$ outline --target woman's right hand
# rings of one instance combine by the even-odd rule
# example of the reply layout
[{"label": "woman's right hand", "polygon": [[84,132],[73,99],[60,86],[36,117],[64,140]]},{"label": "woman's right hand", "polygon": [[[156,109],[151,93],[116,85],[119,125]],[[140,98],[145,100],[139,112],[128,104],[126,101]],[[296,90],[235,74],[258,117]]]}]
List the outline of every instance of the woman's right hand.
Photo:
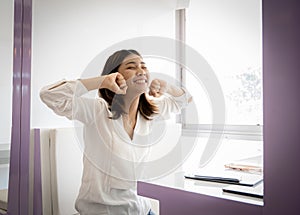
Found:
[{"label": "woman's right hand", "polygon": [[118,73],[114,73],[106,75],[101,85],[101,88],[106,88],[117,94],[126,94],[126,91],[128,87],[124,78],[121,74],[117,72]]}]

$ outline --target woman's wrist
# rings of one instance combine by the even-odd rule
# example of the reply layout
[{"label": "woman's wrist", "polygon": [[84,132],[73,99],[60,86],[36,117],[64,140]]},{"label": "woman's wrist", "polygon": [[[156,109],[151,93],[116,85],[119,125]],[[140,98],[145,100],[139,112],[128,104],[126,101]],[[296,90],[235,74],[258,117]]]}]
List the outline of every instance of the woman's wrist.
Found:
[{"label": "woman's wrist", "polygon": [[94,90],[106,87],[104,86],[103,85],[104,80],[106,77],[106,75],[102,76],[101,76],[90,78],[84,79],[80,79],[81,83],[86,87],[88,91]]},{"label": "woman's wrist", "polygon": [[169,84],[168,83],[167,92],[167,93],[175,97],[178,97],[184,94],[185,92],[182,88]]}]

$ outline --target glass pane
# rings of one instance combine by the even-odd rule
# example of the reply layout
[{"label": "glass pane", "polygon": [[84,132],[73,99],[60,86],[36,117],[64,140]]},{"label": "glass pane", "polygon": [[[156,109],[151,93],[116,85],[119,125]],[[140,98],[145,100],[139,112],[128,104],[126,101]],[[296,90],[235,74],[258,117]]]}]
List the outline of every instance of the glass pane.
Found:
[{"label": "glass pane", "polygon": [[[198,53],[202,55],[211,66],[221,85],[225,97],[226,109],[226,124],[233,125],[252,125],[263,124],[262,109],[262,36],[261,25],[262,21],[261,10],[261,0],[229,0],[225,1],[219,0],[213,0],[211,1],[203,0],[192,1],[187,11],[187,33],[186,31],[187,44],[194,48]],[[199,118],[201,124],[210,124],[212,115],[209,100],[204,90],[195,80],[191,73],[187,73],[187,85],[192,93],[196,104],[199,109]],[[193,117],[189,117],[189,123],[193,123]]]},{"label": "glass pane", "polygon": [[13,46],[13,1],[9,0],[0,0],[0,24],[1,28],[0,35],[0,66],[1,70],[0,89],[0,96],[1,106],[0,117],[1,121],[0,126],[0,189],[8,189],[9,155],[9,151],[11,139],[12,110],[12,84]]}]

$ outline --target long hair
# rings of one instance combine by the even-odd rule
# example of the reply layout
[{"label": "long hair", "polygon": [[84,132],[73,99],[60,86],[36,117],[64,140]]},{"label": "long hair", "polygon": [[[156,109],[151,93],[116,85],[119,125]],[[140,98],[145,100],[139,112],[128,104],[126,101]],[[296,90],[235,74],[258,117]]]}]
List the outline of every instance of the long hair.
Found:
[{"label": "long hair", "polygon": [[[124,100],[123,100],[121,95],[116,94],[110,90],[105,88],[103,88],[98,90],[98,95],[104,99],[109,105],[110,109],[112,113],[112,119],[118,119],[122,114],[126,113],[124,110]],[[107,60],[105,64],[101,75],[106,75],[117,72],[121,64],[126,57],[132,54],[133,54],[137,55],[141,57],[141,55],[135,50],[119,50],[112,54]],[[157,113],[158,109],[155,105],[148,100],[147,99],[145,93],[144,93],[142,94],[141,94],[139,99],[138,110],[145,119],[150,120],[152,114]]]}]

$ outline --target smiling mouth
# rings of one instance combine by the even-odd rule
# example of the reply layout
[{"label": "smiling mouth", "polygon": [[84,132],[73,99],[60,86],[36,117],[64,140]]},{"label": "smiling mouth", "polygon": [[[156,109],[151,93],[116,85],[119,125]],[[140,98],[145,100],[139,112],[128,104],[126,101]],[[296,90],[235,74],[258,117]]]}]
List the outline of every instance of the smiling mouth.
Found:
[{"label": "smiling mouth", "polygon": [[147,83],[147,80],[146,79],[140,79],[133,82],[139,84],[143,84]]}]

